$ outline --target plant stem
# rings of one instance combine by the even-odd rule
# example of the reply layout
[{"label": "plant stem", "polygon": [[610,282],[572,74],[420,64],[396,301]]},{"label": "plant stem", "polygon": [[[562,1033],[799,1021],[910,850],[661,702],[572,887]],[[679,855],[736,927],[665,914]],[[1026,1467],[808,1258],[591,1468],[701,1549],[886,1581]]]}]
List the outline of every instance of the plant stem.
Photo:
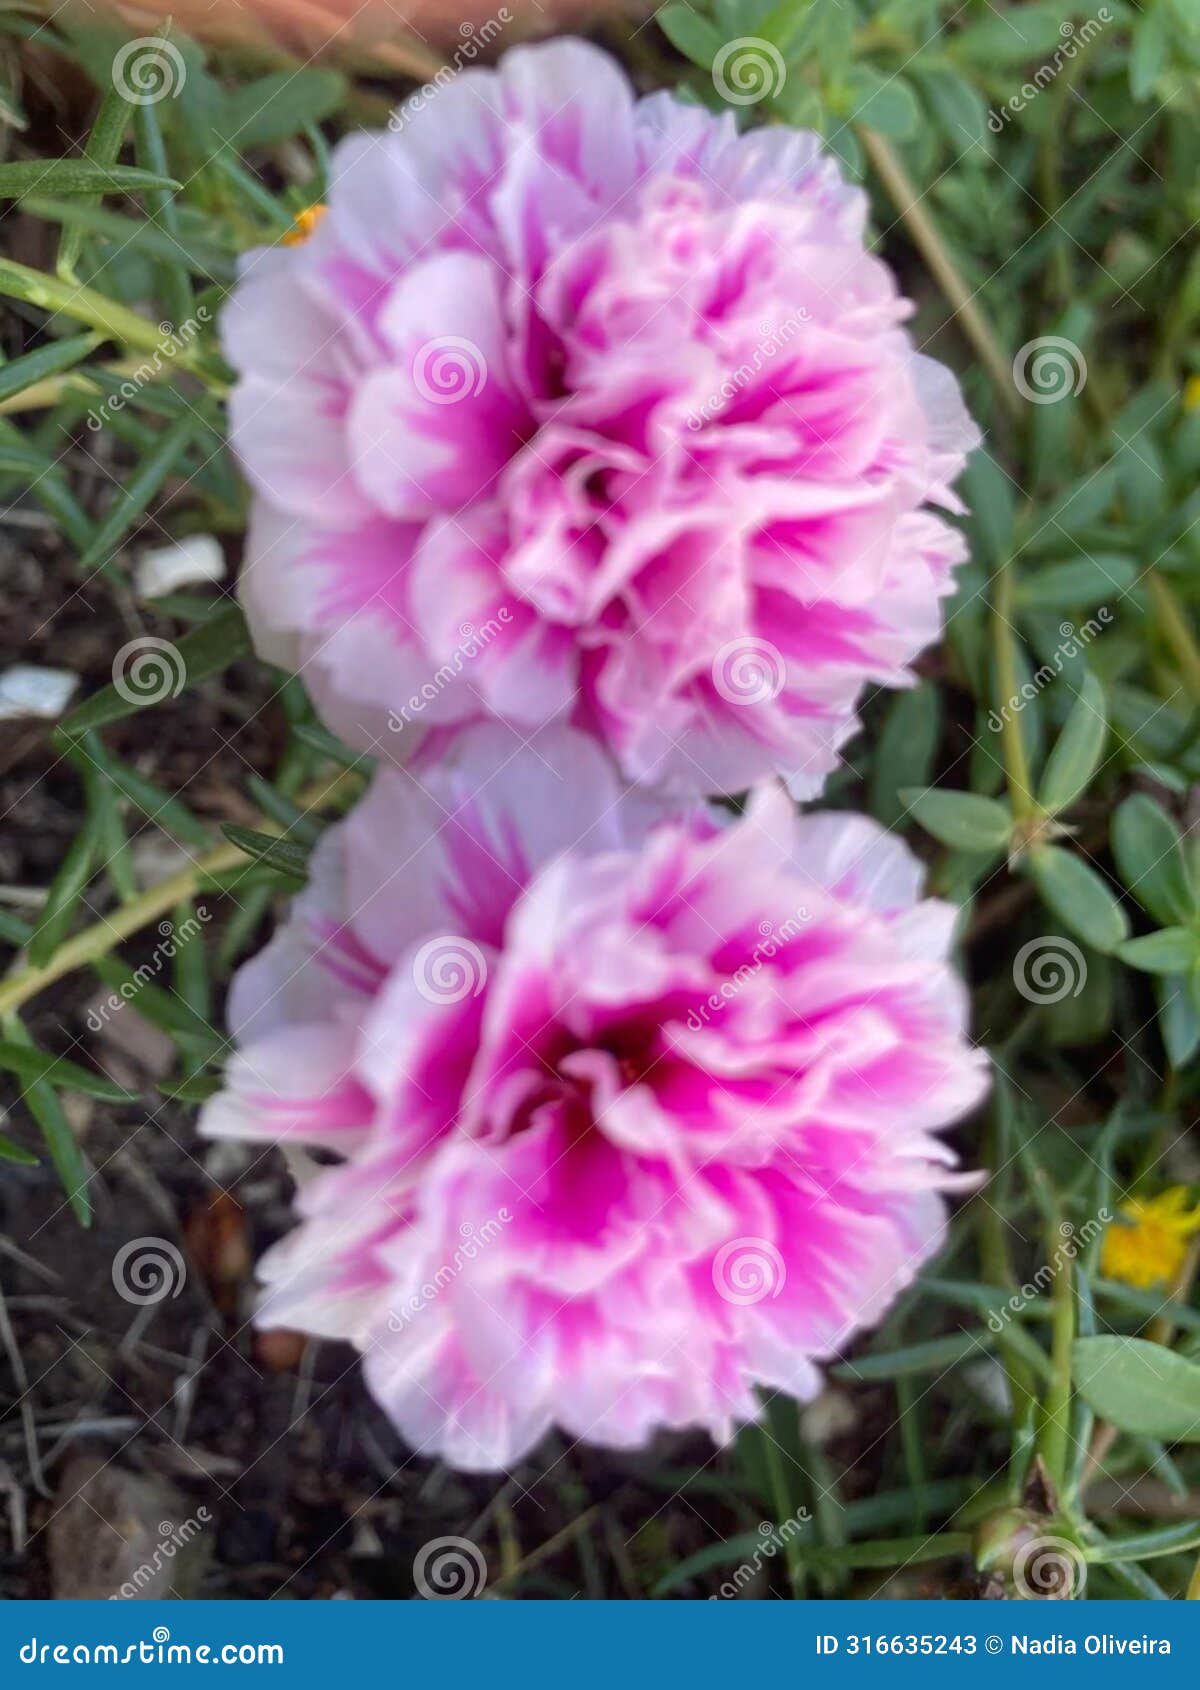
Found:
[{"label": "plant stem", "polygon": [[[0,259],[0,294],[16,298],[55,314],[61,314],[85,323],[119,344],[148,352],[161,352],[163,335],[158,325],[125,306],[92,289],[6,259]],[[207,381],[211,379],[202,362],[195,346],[184,346],[172,356],[172,363]]]},{"label": "plant stem", "polygon": [[992,641],[997,680],[1002,697],[1000,707],[1004,761],[1015,819],[1019,822],[1029,820],[1036,812],[1024,739],[1014,702],[1018,697],[1018,682],[1013,631],[1015,573],[1011,560],[1006,560],[998,569],[994,577],[992,607]]},{"label": "plant stem", "polygon": [[[762,1429],[762,1444],[776,1511],[780,1516],[776,1526],[784,1526],[793,1516],[789,1490],[781,1461],[781,1450],[765,1425]],[[793,1533],[785,1538],[785,1555],[792,1597],[799,1600],[803,1597],[805,1571],[801,1545]]]},{"label": "plant stem", "polygon": [[937,228],[889,141],[871,129],[861,128],[856,131],[871,162],[929,268],[994,383],[1002,406],[1013,421],[1021,416],[1021,404],[1013,382],[1011,361],[1003,354],[996,333],[957,268]]},{"label": "plant stem", "polygon": [[[204,878],[239,866],[249,855],[233,843],[223,843],[195,860],[189,867],[159,882],[128,903],[64,942],[44,966],[24,968],[0,984],[0,1015],[11,1013],[64,975],[109,953],[115,946],[195,894]],[[301,794],[297,803],[303,811],[329,808],[339,796],[351,789],[359,777],[346,770],[334,779],[314,785]],[[259,830],[277,836],[285,830],[266,817],[258,823]]]},{"label": "plant stem", "polygon": [[[1051,1479],[1060,1494],[1066,1484],[1072,1378],[1072,1348],[1075,1336],[1075,1299],[1073,1264],[1068,1256],[1062,1261],[1054,1287],[1051,1335],[1051,1358],[1054,1378],[1044,1400],[1039,1440],[1039,1450]],[[1049,1247],[1052,1255],[1058,1239],[1052,1236]]]},{"label": "plant stem", "polygon": [[1200,649],[1186,615],[1172,587],[1158,571],[1149,568],[1144,577],[1159,628],[1179,667],[1187,690],[1195,703],[1200,704]]}]

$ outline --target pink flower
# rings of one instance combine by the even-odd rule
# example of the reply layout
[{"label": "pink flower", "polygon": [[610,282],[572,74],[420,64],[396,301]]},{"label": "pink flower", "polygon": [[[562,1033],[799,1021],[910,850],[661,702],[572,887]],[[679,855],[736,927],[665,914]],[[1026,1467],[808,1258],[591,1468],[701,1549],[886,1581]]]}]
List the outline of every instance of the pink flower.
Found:
[{"label": "pink flower", "polygon": [[949,372],[916,352],[901,325],[910,312],[888,269],[864,249],[865,196],[846,184],[813,135],[765,127],[739,137],[733,123],[662,94],[636,101],[615,62],[579,41],[514,49],[496,70],[469,69],[382,134],[354,136],[336,151],[328,211],[306,243],[253,255],[224,319],[226,351],[241,376],[232,403],[234,441],[257,493],[242,592],[261,651],[302,672],[331,724],[359,746],[389,740],[387,726],[418,729],[494,716],[528,728],[560,717],[604,740],[629,778],[693,792],[732,791],[779,770],[801,796],[816,791],[856,724],[855,704],[867,682],[905,685],[913,657],[937,637],[962,541],[929,506],[957,509],[949,487],[977,439]]},{"label": "pink flower", "polygon": [[572,730],[549,729],[521,748],[493,725],[466,730],[438,766],[381,770],[363,803],[317,847],[312,881],[269,946],[236,977],[230,1014],[240,1050],[202,1120],[206,1133],[333,1152],[300,1186],[298,1227],[265,1257],[263,1322],[351,1340],[363,1351],[368,1386],[412,1445],[469,1470],[511,1465],[551,1427],[609,1446],[638,1447],[659,1427],[705,1426],[720,1441],[758,1412],[755,1385],[812,1397],[822,1361],[880,1316],[942,1240],[954,1153],[935,1135],[974,1105],[986,1088],[985,1058],[966,1038],[966,995],[947,964],[954,910],[919,897],[920,868],[903,844],[864,818],[831,814],[798,818],[778,785],[758,791],[743,818],[665,814],[658,802],[619,790],[602,752]]}]

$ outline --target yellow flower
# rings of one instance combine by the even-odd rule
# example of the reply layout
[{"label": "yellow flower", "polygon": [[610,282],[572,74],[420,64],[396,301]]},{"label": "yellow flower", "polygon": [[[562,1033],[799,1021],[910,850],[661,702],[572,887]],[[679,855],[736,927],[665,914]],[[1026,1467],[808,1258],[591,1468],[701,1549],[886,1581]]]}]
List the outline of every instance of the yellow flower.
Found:
[{"label": "yellow flower", "polygon": [[1182,399],[1184,410],[1190,413],[1200,410],[1200,375],[1192,375],[1184,384]]},{"label": "yellow flower", "polygon": [[307,240],[327,210],[323,203],[315,203],[304,208],[297,213],[291,230],[282,237],[284,245],[297,246]]},{"label": "yellow flower", "polygon": [[1186,1257],[1189,1238],[1200,1229],[1200,1207],[1187,1209],[1188,1193],[1184,1186],[1174,1186],[1149,1199],[1132,1198],[1119,1206],[1119,1218],[1106,1229],[1101,1251],[1101,1271],[1106,1276],[1143,1290],[1175,1281]]}]

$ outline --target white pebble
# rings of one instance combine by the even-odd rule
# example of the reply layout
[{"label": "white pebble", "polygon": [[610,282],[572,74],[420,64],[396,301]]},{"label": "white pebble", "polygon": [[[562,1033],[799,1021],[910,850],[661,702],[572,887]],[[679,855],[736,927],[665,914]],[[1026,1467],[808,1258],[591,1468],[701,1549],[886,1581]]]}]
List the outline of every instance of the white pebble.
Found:
[{"label": "white pebble", "polygon": [[170,545],[145,552],[138,559],[135,574],[135,592],[140,599],[153,599],[189,586],[219,582],[225,578],[226,564],[222,549],[217,539],[209,534],[194,534]]},{"label": "white pebble", "polygon": [[54,720],[60,716],[78,685],[79,676],[69,671],[18,663],[0,674],[0,721],[28,717]]}]

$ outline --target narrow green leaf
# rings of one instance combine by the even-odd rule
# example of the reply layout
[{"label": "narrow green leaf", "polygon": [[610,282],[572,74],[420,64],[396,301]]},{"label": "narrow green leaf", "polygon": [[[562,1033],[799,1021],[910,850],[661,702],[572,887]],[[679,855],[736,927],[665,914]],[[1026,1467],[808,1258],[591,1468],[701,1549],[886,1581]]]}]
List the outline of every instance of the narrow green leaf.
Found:
[{"label": "narrow green leaf", "polygon": [[710,69],[717,55],[725,45],[725,39],[716,27],[687,4],[673,3],[662,8],[655,15],[655,20],[673,45],[687,58],[705,70]]},{"label": "narrow green leaf", "polygon": [[1080,857],[1057,846],[1038,845],[1028,855],[1029,872],[1043,900],[1073,933],[1103,953],[1111,952],[1129,936],[1129,923],[1126,913],[1097,871]]},{"label": "narrow green leaf", "polygon": [[39,1158],[34,1154],[4,1134],[0,1133],[0,1161],[28,1167],[39,1167]]},{"label": "narrow green leaf", "polygon": [[1087,674],[1063,729],[1046,763],[1038,794],[1040,805],[1053,816],[1070,806],[1087,787],[1100,763],[1108,731],[1104,688],[1093,675]]},{"label": "narrow green leaf", "polygon": [[[131,106],[114,83],[104,98],[85,147],[84,159],[108,171],[113,167],[120,151],[128,124]],[[73,280],[83,243],[83,230],[74,226],[67,226],[60,239],[56,270],[60,276]],[[99,204],[100,194],[88,197],[91,203]]]},{"label": "narrow green leaf", "polygon": [[1001,802],[972,793],[946,791],[938,788],[904,789],[899,796],[923,828],[936,838],[955,849],[980,852],[1006,849],[1011,838],[1013,823],[1009,808]]},{"label": "narrow green leaf", "polygon": [[7,400],[46,378],[70,369],[90,354],[102,341],[103,337],[97,333],[89,332],[53,341],[0,367],[0,402]]},{"label": "narrow green leaf", "polygon": [[941,729],[941,693],[932,683],[926,683],[910,691],[900,693],[889,708],[872,762],[869,801],[871,812],[885,827],[896,827],[905,818],[901,789],[918,787],[928,780]]},{"label": "narrow green leaf", "polygon": [[188,447],[197,431],[198,423],[194,415],[183,416],[169,428],[159,443],[137,467],[97,528],[93,538],[80,561],[80,568],[87,571],[109,556],[142,515]]},{"label": "narrow green leaf", "polygon": [[78,158],[69,159],[25,161],[0,165],[0,199],[18,199],[35,192],[56,196],[74,194],[115,193],[127,194],[149,187],[179,188],[180,184],[172,179],[160,177],[138,167],[115,165],[105,166]]},{"label": "narrow green leaf", "polygon": [[33,1045],[0,1038],[0,1068],[14,1073],[26,1080],[45,1081],[57,1088],[77,1092],[103,1101],[121,1103],[135,1101],[134,1095],[110,1081],[63,1057],[58,1057]]},{"label": "narrow green leaf", "polygon": [[309,871],[310,848],[233,824],[225,824],[222,830],[228,840],[256,861],[301,880],[306,879]]},{"label": "narrow green leaf", "polygon": [[29,960],[37,968],[49,961],[69,929],[72,917],[91,879],[97,853],[98,833],[94,818],[89,816],[71,843],[48,889],[46,899],[28,948]]},{"label": "narrow green leaf", "polygon": [[132,714],[215,675],[252,650],[249,634],[240,608],[232,604],[186,634],[177,644],[162,652],[159,673],[163,682],[139,696],[127,680],[119,690],[115,683],[100,690],[64,719],[60,726],[65,733],[78,734]]}]

